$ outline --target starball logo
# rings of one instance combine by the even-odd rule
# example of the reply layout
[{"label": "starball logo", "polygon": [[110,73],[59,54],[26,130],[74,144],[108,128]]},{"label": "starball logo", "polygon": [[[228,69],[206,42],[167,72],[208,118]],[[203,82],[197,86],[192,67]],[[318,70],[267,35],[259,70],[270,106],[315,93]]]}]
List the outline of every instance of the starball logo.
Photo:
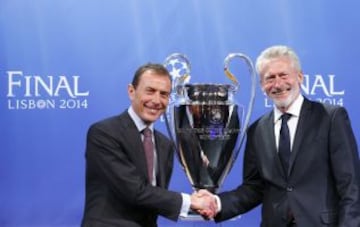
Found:
[{"label": "starball logo", "polygon": [[[301,86],[302,93],[308,98],[312,100],[318,101],[324,103],[343,106],[345,105],[344,97],[345,93],[345,89],[338,88],[336,85],[336,81],[338,78],[334,74],[324,75],[317,74],[313,75],[304,75],[304,80]],[[272,107],[273,105],[270,99],[266,97],[264,99],[264,107]]]},{"label": "starball logo", "polygon": [[35,110],[58,109],[88,109],[88,102],[87,98],[89,95],[89,91],[85,89],[82,90],[80,84],[80,76],[76,75],[72,76],[63,75],[57,76],[48,75],[50,76],[31,75],[27,74],[22,71],[6,71],[7,83],[7,108],[10,110]]}]

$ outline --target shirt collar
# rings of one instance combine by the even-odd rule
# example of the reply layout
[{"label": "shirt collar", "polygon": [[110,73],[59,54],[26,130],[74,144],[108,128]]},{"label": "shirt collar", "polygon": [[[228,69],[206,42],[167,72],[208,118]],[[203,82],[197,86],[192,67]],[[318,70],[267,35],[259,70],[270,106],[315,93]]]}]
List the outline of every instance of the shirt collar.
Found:
[{"label": "shirt collar", "polygon": [[131,105],[128,109],[128,114],[129,114],[131,118],[134,122],[139,132],[140,132],[147,127],[149,127],[153,132],[153,123],[149,125],[146,125],[142,119],[137,115],[132,106]]},{"label": "shirt collar", "polygon": [[[299,117],[302,104],[303,104],[304,98],[302,94],[299,94],[297,98],[296,98],[294,102],[289,108],[286,112],[290,114],[295,117]],[[278,119],[282,116],[283,113],[274,105],[274,122],[276,123]]]}]

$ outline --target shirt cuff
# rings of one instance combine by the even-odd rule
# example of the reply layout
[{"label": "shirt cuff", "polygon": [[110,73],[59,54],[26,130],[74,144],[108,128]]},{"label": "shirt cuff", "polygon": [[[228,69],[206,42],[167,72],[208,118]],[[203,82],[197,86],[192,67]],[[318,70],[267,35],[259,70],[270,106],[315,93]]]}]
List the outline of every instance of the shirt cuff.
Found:
[{"label": "shirt cuff", "polygon": [[216,200],[217,206],[217,213],[221,211],[222,207],[220,198],[218,197],[220,196],[214,195],[214,196]]},{"label": "shirt cuff", "polygon": [[189,194],[181,193],[182,199],[182,204],[180,213],[180,217],[187,217],[190,210],[191,200],[191,198]]}]

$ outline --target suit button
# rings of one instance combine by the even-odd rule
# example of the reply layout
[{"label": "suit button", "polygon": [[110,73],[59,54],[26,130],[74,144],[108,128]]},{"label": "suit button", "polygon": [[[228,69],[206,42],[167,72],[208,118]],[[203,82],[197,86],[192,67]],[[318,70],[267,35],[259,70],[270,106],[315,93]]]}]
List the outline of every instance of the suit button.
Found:
[{"label": "suit button", "polygon": [[286,191],[288,192],[292,192],[293,191],[293,187],[291,186],[287,186]]}]

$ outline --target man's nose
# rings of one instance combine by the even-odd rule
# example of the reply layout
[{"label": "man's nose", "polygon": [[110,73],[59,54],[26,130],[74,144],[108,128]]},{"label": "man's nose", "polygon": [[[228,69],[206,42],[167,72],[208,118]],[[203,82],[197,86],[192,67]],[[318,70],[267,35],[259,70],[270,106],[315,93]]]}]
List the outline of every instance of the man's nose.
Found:
[{"label": "man's nose", "polygon": [[283,82],[281,77],[280,76],[276,76],[274,79],[274,83],[273,81],[275,87],[277,87],[283,84],[281,83]]},{"label": "man's nose", "polygon": [[152,102],[156,103],[160,103],[161,102],[160,99],[161,101],[160,93],[154,93],[153,97],[152,98]]}]

